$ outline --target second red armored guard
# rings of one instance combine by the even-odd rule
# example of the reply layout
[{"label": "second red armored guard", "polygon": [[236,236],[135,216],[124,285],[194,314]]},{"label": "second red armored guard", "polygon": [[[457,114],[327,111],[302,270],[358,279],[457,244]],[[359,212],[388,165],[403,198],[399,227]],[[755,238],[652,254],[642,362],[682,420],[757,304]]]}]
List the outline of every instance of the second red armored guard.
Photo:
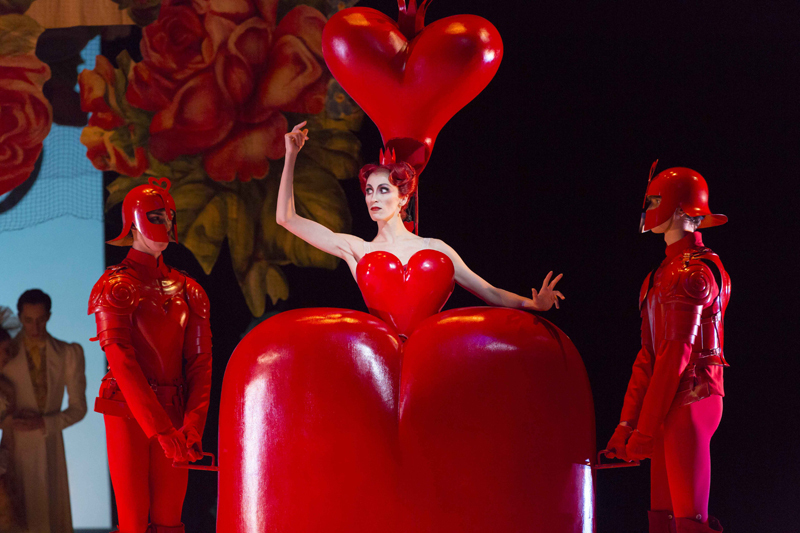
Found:
[{"label": "second red armored guard", "polygon": [[187,275],[164,264],[161,253],[177,236],[174,201],[168,191],[169,180],[151,181],[130,191],[123,202],[123,230],[110,244],[133,245],[125,260],[107,270],[93,288],[89,303],[89,313],[95,313],[99,341],[108,359],[110,371],[103,380],[95,408],[105,419],[109,465],[119,518],[118,533],[182,533],[181,512],[188,481],[188,470],[173,467],[172,463],[200,459],[202,451],[200,445],[208,408],[211,379],[211,337],[208,299],[200,285]]},{"label": "second red armored guard", "polygon": [[646,277],[640,293],[642,347],[634,364],[618,427],[606,448],[622,459],[651,459],[651,509],[649,516],[651,533],[708,533],[723,530],[717,520],[707,514],[710,485],[710,441],[722,416],[723,367],[728,366],[723,355],[724,315],[730,296],[730,279],[718,256],[705,246],[697,229],[724,224],[728,217],[711,213],[708,207],[708,188],[702,176],[689,168],[671,168],[660,173],[648,186],[641,229],[663,234],[667,243],[666,257],[658,268]]}]

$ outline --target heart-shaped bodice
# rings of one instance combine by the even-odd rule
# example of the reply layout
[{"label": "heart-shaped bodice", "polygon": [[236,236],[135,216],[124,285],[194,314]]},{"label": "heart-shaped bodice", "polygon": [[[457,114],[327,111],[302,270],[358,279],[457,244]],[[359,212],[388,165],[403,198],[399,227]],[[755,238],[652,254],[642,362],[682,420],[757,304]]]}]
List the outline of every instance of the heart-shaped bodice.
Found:
[{"label": "heart-shaped bodice", "polygon": [[[438,134],[447,121],[484,89],[496,73],[503,54],[502,40],[496,28],[485,19],[472,15],[458,15],[439,20],[427,26],[412,40],[408,40],[394,20],[374,9],[357,7],[343,10],[331,17],[323,31],[323,51],[325,60],[332,74],[345,90],[364,110],[380,129],[385,146],[397,149],[397,157],[418,167],[426,162]],[[409,147],[408,138],[424,146],[424,154],[406,154]],[[407,139],[395,147],[391,141]]]},{"label": "heart-shaped bodice", "polygon": [[436,250],[426,249],[413,253],[406,266],[391,252],[379,251],[371,252],[362,257],[357,266],[357,282],[370,313],[380,318],[393,327],[400,335],[408,336],[422,320],[439,312],[447,301],[454,288],[454,265],[448,256]]}]

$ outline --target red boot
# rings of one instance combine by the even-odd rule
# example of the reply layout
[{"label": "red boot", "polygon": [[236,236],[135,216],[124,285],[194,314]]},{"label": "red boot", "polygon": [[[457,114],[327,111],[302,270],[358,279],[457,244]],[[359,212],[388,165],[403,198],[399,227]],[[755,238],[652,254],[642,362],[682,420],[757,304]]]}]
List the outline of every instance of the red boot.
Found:
[{"label": "red boot", "polygon": [[718,533],[724,531],[720,523],[715,517],[709,516],[707,523],[700,522],[692,518],[677,518],[677,533]]},{"label": "red boot", "polygon": [[154,524],[151,523],[147,533],[185,533],[184,523],[177,526],[166,526]]},{"label": "red boot", "polygon": [[654,511],[648,511],[649,529],[649,533],[676,533],[676,523],[672,511]]}]

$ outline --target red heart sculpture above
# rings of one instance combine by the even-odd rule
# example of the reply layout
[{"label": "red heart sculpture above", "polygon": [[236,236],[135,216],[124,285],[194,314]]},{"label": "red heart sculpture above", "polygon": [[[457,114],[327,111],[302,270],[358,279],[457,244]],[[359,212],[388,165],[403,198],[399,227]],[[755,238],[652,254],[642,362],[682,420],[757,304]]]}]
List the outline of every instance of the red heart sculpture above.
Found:
[{"label": "red heart sculpture above", "polygon": [[366,254],[357,265],[357,282],[370,312],[395,328],[399,335],[408,336],[422,320],[439,312],[446,302],[454,288],[454,267],[452,261],[444,254],[435,250],[427,249],[416,252],[410,259],[405,267],[396,256],[388,252],[377,251]]},{"label": "red heart sculpture above", "polygon": [[330,71],[343,88],[364,110],[379,128],[386,148],[396,148],[398,159],[411,163],[420,172],[427,162],[439,131],[452,117],[486,87],[497,71],[503,54],[502,40],[496,28],[482,17],[471,15],[458,15],[439,20],[424,28],[424,13],[428,2],[424,2],[418,12],[414,0],[407,9],[401,0],[400,22],[396,22],[377,10],[357,7],[343,10],[334,15],[325,26],[322,40],[323,54]]}]

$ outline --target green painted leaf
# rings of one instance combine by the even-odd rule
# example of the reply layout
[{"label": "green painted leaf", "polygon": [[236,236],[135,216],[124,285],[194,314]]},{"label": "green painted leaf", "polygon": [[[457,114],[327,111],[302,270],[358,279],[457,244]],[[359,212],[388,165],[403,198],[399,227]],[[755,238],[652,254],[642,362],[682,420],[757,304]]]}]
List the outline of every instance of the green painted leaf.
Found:
[{"label": "green painted leaf", "polygon": [[298,159],[307,158],[320,167],[340,180],[356,177],[361,164],[360,154],[361,143],[352,132],[345,130],[324,129],[320,131],[310,132],[308,141],[299,155]]},{"label": "green painted leaf", "polygon": [[115,205],[123,201],[126,194],[136,186],[148,183],[148,178],[146,177],[133,178],[127,177],[117,177],[107,188],[109,195],[106,201],[105,207],[106,211]]},{"label": "green painted leaf", "polygon": [[[317,222],[336,232],[346,232],[350,229],[351,217],[343,190],[334,177],[309,160],[298,159],[295,171],[294,192],[296,210],[300,216]],[[268,259],[279,262],[285,260],[302,267],[312,266],[333,269],[338,263],[338,259],[311,246],[278,225],[275,218],[279,180],[270,180],[261,215],[261,225],[264,238],[264,247]]]},{"label": "green painted leaf", "polygon": [[44,28],[32,18],[28,16],[20,14],[7,14],[0,16],[0,56],[16,56],[34,53],[37,41]]},{"label": "green painted leaf", "polygon": [[[221,246],[227,235],[229,202],[235,202],[235,198],[229,198],[234,195],[228,191],[214,195],[197,213],[192,223],[186,226],[179,232],[184,235],[178,238],[193,254],[200,264],[206,274],[210,273],[219,255]],[[182,207],[179,216],[187,216]],[[181,222],[179,217],[179,227]]]}]

